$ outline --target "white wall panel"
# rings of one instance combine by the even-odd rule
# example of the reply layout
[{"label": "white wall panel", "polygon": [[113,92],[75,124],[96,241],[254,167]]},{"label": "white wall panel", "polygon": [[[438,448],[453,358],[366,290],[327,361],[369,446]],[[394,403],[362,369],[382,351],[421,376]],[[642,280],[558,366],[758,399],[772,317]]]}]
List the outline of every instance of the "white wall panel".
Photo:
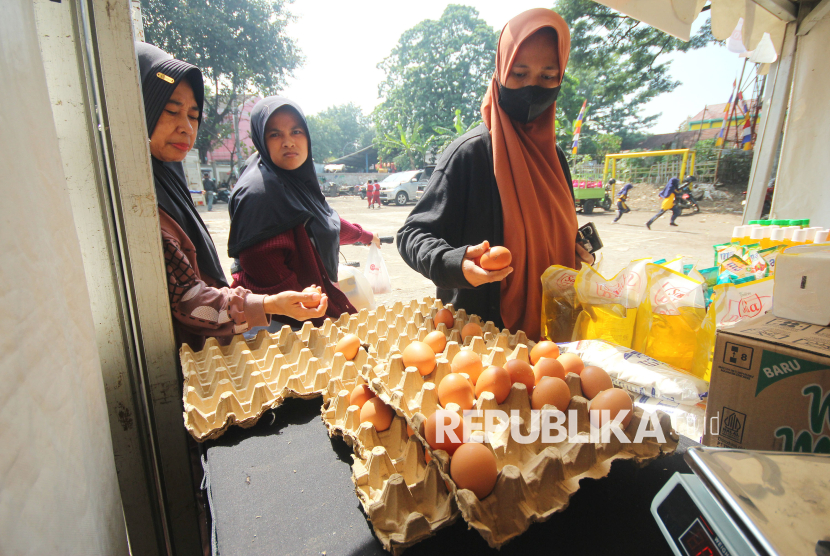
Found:
[{"label": "white wall panel", "polygon": [[3,154],[3,204],[0,239],[0,303],[3,309],[0,331],[0,551],[3,555],[30,554],[126,555],[128,549],[116,475],[103,384],[79,243],[72,217],[39,48],[31,0],[4,0],[0,28],[0,97],[4,100],[0,110],[0,150]]}]

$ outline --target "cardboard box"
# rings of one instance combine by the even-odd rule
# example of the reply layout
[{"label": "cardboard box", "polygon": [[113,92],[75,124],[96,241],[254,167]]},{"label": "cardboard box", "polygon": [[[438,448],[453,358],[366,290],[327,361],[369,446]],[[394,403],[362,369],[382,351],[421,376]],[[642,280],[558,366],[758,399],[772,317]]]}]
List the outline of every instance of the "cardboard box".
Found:
[{"label": "cardboard box", "polygon": [[717,336],[706,415],[706,427],[703,445],[760,450],[830,453],[830,328],[779,318],[769,313],[759,319],[717,332]]},{"label": "cardboard box", "polygon": [[830,291],[827,287],[830,275],[830,243],[789,247],[777,257],[775,265],[775,286],[773,300],[773,313],[780,318],[801,321],[822,326],[830,326]]}]

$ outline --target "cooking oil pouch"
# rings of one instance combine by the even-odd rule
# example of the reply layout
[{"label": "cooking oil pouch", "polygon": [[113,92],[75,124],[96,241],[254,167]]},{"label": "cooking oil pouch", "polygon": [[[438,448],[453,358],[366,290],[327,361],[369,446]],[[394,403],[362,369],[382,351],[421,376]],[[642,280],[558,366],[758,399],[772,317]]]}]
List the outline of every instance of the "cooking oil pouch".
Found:
[{"label": "cooking oil pouch", "polygon": [[747,260],[747,253],[751,250],[761,250],[761,243],[756,243],[752,244],[745,245],[741,247],[739,252],[743,259]]},{"label": "cooking oil pouch", "polygon": [[704,285],[702,281],[693,279],[663,266],[648,264],[646,268],[647,283],[646,294],[637,311],[635,341],[631,348],[648,356],[686,371],[691,369],[695,348],[696,338],[706,314],[705,307]]},{"label": "cooking oil pouch", "polygon": [[543,289],[542,312],[542,335],[552,341],[559,343],[571,341],[577,318],[581,310],[577,300],[575,285],[577,271],[563,266],[553,265],[544,272],[541,278]]},{"label": "cooking oil pouch", "polygon": [[729,271],[736,275],[739,279],[740,278],[753,273],[750,267],[749,263],[736,254],[723,261],[719,266],[722,272],[725,271]]},{"label": "cooking oil pouch", "polygon": [[577,318],[573,336],[573,341],[599,339],[630,348],[633,338],[636,309],[628,307],[629,290],[627,283],[629,276],[625,268],[612,278],[607,279],[586,264],[577,274],[575,286],[577,299],[583,310]]},{"label": "cooking oil pouch", "polygon": [[671,260],[662,263],[662,265],[669,269],[681,274],[685,273],[683,271],[684,265],[682,256],[678,256]]},{"label": "cooking oil pouch", "polygon": [[775,263],[778,256],[781,252],[783,250],[783,246],[779,245],[759,251],[759,253],[764,259],[767,264],[767,276],[773,276],[775,271]]},{"label": "cooking oil pouch", "polygon": [[745,260],[747,260],[749,264],[749,268],[754,277],[758,278],[762,278],[766,276],[767,263],[763,257],[760,254],[758,249],[749,249],[745,254]]},{"label": "cooking oil pouch", "polygon": [[740,247],[729,243],[714,245],[713,248],[715,252],[714,265],[719,266],[723,262],[735,255],[739,255],[741,252]]},{"label": "cooking oil pouch", "polygon": [[770,277],[758,280],[753,279],[736,284],[729,283],[715,286],[713,302],[709,308],[697,339],[691,373],[708,381],[711,375],[711,368],[717,330],[734,326],[736,323],[761,317],[772,308],[774,279]]}]

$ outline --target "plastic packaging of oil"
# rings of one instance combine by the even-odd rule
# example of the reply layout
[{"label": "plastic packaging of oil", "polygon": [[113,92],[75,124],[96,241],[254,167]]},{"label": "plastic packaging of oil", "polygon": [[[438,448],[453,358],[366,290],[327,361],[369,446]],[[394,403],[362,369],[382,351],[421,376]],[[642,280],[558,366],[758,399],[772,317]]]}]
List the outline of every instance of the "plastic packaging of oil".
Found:
[{"label": "plastic packaging of oil", "polygon": [[730,327],[739,322],[760,317],[772,308],[774,278],[771,276],[767,278],[736,284],[729,283],[715,286],[713,300],[697,338],[695,353],[691,370],[692,374],[709,381],[711,373],[712,359],[714,351],[716,331],[722,328]]},{"label": "plastic packaging of oil", "polygon": [[689,277],[659,265],[646,264],[647,283],[645,295],[636,314],[636,340],[631,348],[649,356],[687,371],[691,369],[694,355],[696,338],[706,314],[703,282]]},{"label": "plastic packaging of oil", "polygon": [[591,339],[605,340],[624,347],[631,347],[633,342],[637,309],[645,292],[646,278],[645,268],[651,259],[634,260],[624,269],[612,278],[607,279],[591,268],[586,266],[578,273],[575,286],[578,300],[582,308],[574,330],[574,339],[586,340]]},{"label": "plastic packaging of oil", "polygon": [[563,266],[553,265],[544,272],[541,278],[543,290],[542,311],[542,330],[543,336],[550,340],[558,343],[571,341],[578,316],[581,311],[576,295],[575,286],[577,271]]}]

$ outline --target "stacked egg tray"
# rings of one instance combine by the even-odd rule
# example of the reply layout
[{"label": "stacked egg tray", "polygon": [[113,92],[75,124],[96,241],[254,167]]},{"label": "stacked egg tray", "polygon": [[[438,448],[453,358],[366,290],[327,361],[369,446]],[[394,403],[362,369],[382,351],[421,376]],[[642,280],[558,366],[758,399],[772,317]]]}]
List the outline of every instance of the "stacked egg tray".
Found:
[{"label": "stacked egg tray", "polygon": [[[397,554],[455,521],[459,514],[455,499],[445,481],[436,461],[426,462],[423,445],[417,436],[411,435],[404,417],[395,415],[389,428],[380,433],[372,423],[359,423],[359,407],[350,404],[350,389],[343,389],[323,403],[322,416],[330,435],[342,436],[353,449],[352,478],[358,498],[373,527],[375,534],[386,550]],[[365,383],[359,379],[355,386]]]},{"label": "stacked egg tray", "polygon": [[[440,407],[436,390],[439,380],[451,372],[449,362],[462,348],[477,351],[486,364],[503,365],[510,358],[528,359],[528,349],[534,347],[522,331],[512,334],[459,309],[454,312],[454,327],[433,324],[436,311],[444,307],[439,300],[426,299],[348,315],[315,329],[308,323],[297,333],[286,327],[275,335],[262,331],[249,342],[238,336],[227,346],[220,346],[212,338],[196,354],[185,345],[180,352],[184,377],[184,416],[187,429],[199,441],[220,436],[232,424],[251,427],[266,410],[279,406],[287,397],[323,397],[322,417],[330,435],[342,436],[353,449],[352,477],[357,495],[382,545],[395,555],[455,521],[459,514],[496,548],[526,530],[533,522],[544,520],[567,505],[581,478],[606,476],[614,459],[627,458],[641,463],[675,449],[677,438],[666,415],[661,415],[660,424],[667,433],[667,444],[594,444],[577,442],[517,444],[506,434],[488,437],[485,444],[496,454],[500,476],[492,493],[480,502],[471,491],[457,488],[449,473],[449,456],[443,451],[433,451],[423,437],[423,422]],[[421,340],[434,329],[445,333],[448,342],[432,374],[422,377],[415,368],[405,368],[401,353],[413,340]],[[351,390],[364,383],[397,412],[388,430],[380,432],[370,423],[360,423],[357,407],[348,405]],[[525,434],[531,411],[526,386],[516,383],[502,405],[487,391],[476,401],[476,409],[519,409],[519,426]],[[566,381],[573,396],[569,408],[578,410],[578,434],[588,436],[588,402],[581,394],[578,375],[569,375]],[[362,344],[351,362],[333,348],[346,334],[356,334]],[[482,325],[483,337],[469,338],[462,347],[461,329],[470,322]],[[637,408],[625,434],[636,431],[643,413]],[[445,408],[461,413],[453,403]]]},{"label": "stacked egg tray", "polygon": [[[335,352],[335,345],[346,333],[328,318],[321,327],[315,328],[307,321],[298,333],[286,326],[274,335],[262,329],[251,342],[238,335],[226,346],[220,346],[214,338],[209,338],[200,352],[194,352],[187,344],[181,347],[180,356],[184,379],[183,394],[185,427],[198,442],[217,438],[231,425],[236,424],[246,428],[254,425],[264,412],[280,405],[285,399],[290,397],[309,398],[324,396],[355,384],[362,366],[373,366],[378,363],[361,347],[352,361],[347,361],[343,355]],[[361,318],[368,320],[368,312],[363,312]]]},{"label": "stacked egg tray", "polygon": [[[451,370],[450,361],[464,348],[481,355],[485,368],[489,365],[504,366],[507,360],[517,358],[529,363],[529,349],[533,346],[521,331],[513,336],[506,330],[500,332],[490,323],[485,324],[483,337],[468,338],[466,347],[459,344],[458,329],[468,322],[477,322],[475,315],[469,318],[460,310],[455,313],[455,323],[443,353],[438,355],[435,370],[423,377],[415,367],[406,368],[400,353],[409,342],[399,340],[377,366],[363,366],[362,377],[380,398],[395,409],[397,415],[404,418],[414,436],[418,438],[438,467],[468,525],[476,529],[492,547],[497,548],[524,532],[532,523],[542,521],[567,507],[571,496],[577,491],[581,478],[599,478],[608,475],[611,462],[617,459],[629,459],[642,464],[662,454],[676,450],[678,435],[672,430],[668,414],[658,413],[659,424],[666,442],[661,444],[653,438],[645,438],[641,444],[632,442],[643,418],[642,410],[635,407],[633,417],[622,433],[630,440],[624,444],[613,434],[599,435],[610,440],[605,443],[590,443],[589,403],[582,393],[579,376],[572,373],[565,378],[572,396],[568,409],[576,412],[576,435],[558,443],[542,443],[541,435],[531,444],[520,444],[510,434],[510,427],[498,434],[489,434],[480,438],[496,457],[499,476],[493,491],[481,501],[471,491],[457,488],[449,473],[450,456],[444,451],[431,449],[425,439],[423,425],[427,418],[440,408],[436,387]],[[482,392],[474,409],[485,410],[498,409],[511,416],[511,410],[518,410],[518,416],[510,417],[510,426],[516,425],[523,436],[527,436],[531,416],[530,400],[525,384],[513,383],[509,396],[499,405],[491,392]],[[432,320],[436,309],[432,309],[413,339],[421,339],[434,328]],[[456,404],[448,404],[445,409],[463,414]],[[562,426],[568,431],[571,425],[566,420]],[[619,426],[609,422],[604,427]],[[441,323],[437,330],[446,331]],[[558,409],[547,405],[544,409]]]}]

